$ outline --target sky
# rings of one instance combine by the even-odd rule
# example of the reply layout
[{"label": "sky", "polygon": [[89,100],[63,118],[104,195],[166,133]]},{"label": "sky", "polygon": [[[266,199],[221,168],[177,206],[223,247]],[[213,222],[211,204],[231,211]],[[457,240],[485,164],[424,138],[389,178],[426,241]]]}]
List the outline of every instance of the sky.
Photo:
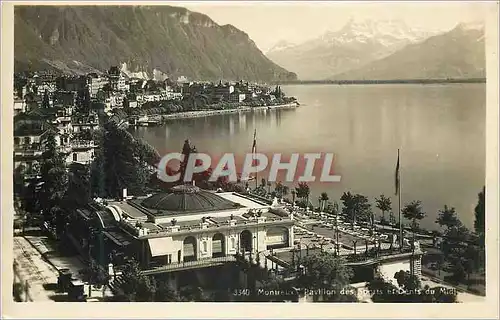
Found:
[{"label": "sky", "polygon": [[231,24],[248,34],[261,50],[265,52],[281,40],[298,43],[320,36],[326,32],[338,30],[351,19],[360,20],[401,20],[411,27],[417,27],[434,31],[445,31],[450,30],[461,22],[472,22],[483,21],[487,9],[487,4],[478,2],[402,2],[336,2],[242,2],[238,3],[226,1],[218,2],[177,2],[173,5],[186,7],[190,10],[206,14],[218,24]]}]

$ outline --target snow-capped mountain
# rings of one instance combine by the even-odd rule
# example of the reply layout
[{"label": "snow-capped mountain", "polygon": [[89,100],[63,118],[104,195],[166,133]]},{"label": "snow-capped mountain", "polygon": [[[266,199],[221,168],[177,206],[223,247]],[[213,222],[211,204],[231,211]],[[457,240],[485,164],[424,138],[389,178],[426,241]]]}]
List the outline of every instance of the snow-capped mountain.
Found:
[{"label": "snow-capped mountain", "polygon": [[343,43],[357,42],[364,43],[372,41],[373,42],[378,42],[387,47],[400,44],[401,43],[416,42],[424,39],[434,34],[431,32],[416,28],[409,28],[403,21],[399,20],[378,21],[370,20],[358,21],[351,19],[343,28],[337,31],[327,33],[321,38],[325,41],[338,44]]},{"label": "snow-capped mountain", "polygon": [[278,52],[282,50],[285,50],[292,47],[296,46],[296,44],[289,42],[285,40],[281,40],[268,50],[267,51],[266,53],[268,54],[274,52]]},{"label": "snow-capped mountain", "polygon": [[330,78],[337,80],[360,80],[364,79],[377,80],[414,79],[473,78],[485,78],[485,56],[484,25],[472,23],[459,24],[452,30],[429,38],[423,41],[411,44],[384,58],[372,62],[359,68],[350,70],[344,73],[334,75]]},{"label": "snow-capped mountain", "polygon": [[297,73],[300,79],[322,79],[351,69],[358,68],[375,60],[383,58],[411,43],[417,43],[437,33],[433,31],[408,27],[403,21],[397,20],[380,21],[368,20],[361,21],[352,19],[338,31],[330,31],[315,39],[293,46],[285,46],[281,44],[282,49],[274,49],[267,52],[268,57],[276,63]]}]

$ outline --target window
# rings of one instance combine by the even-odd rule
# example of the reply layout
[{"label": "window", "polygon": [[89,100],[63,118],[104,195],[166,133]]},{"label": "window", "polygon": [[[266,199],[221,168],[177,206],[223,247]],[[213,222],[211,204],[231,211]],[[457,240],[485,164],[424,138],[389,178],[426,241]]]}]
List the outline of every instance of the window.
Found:
[{"label": "window", "polygon": [[74,162],[78,161],[78,154],[77,153],[73,153],[73,161],[76,161]]},{"label": "window", "polygon": [[14,140],[14,145],[17,146],[20,144],[20,138],[19,137],[15,137]]},{"label": "window", "polygon": [[24,140],[24,144],[29,145],[31,143],[30,138],[31,137],[25,137]]},{"label": "window", "polygon": [[171,264],[172,262],[172,255],[170,254],[169,253],[166,257],[166,262],[167,264]]},{"label": "window", "polygon": [[231,245],[232,249],[235,249],[236,245],[236,243],[235,238],[231,238]]},{"label": "window", "polygon": [[208,251],[207,246],[207,241],[203,241],[203,251],[206,252]]}]

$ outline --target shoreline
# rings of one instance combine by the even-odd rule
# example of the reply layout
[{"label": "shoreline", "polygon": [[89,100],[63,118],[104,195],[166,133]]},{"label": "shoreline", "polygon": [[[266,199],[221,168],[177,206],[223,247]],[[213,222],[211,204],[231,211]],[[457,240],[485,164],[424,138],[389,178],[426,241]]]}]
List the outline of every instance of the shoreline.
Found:
[{"label": "shoreline", "polygon": [[486,83],[486,78],[456,78],[442,79],[437,78],[433,79],[406,79],[384,80],[379,80],[375,79],[371,80],[300,80],[290,81],[276,82],[276,84],[289,85],[312,85],[319,84],[342,85],[368,85],[400,84],[459,84],[482,83]]},{"label": "shoreline", "polygon": [[195,118],[220,115],[238,113],[247,112],[251,112],[257,110],[280,109],[288,109],[297,108],[299,105],[296,103],[287,103],[289,104],[284,104],[272,106],[260,106],[258,107],[242,106],[235,109],[217,110],[212,110],[190,111],[177,113],[164,115],[160,115],[162,118],[162,120],[176,119]]}]

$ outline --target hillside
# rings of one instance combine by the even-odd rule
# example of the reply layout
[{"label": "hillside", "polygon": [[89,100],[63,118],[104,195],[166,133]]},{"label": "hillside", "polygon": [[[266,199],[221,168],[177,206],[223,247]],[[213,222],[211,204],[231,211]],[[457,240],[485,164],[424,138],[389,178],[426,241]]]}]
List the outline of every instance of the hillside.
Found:
[{"label": "hillside", "polygon": [[469,26],[462,23],[452,30],[443,34],[431,37],[423,42],[408,45],[402,49],[385,58],[372,62],[365,66],[329,77],[334,80],[364,80],[410,79],[485,78],[485,54],[484,29],[480,26]]},{"label": "hillside", "polygon": [[56,69],[66,72],[80,73],[96,70],[107,70],[110,66],[126,64],[128,72],[153,76],[153,71],[166,73],[171,77],[185,76],[197,80],[237,80],[242,79],[256,81],[289,80],[295,79],[296,75],[277,65],[264,56],[247,34],[230,25],[220,26],[203,14],[192,12],[184,8],[165,6],[15,6],[15,71],[46,69]]}]

